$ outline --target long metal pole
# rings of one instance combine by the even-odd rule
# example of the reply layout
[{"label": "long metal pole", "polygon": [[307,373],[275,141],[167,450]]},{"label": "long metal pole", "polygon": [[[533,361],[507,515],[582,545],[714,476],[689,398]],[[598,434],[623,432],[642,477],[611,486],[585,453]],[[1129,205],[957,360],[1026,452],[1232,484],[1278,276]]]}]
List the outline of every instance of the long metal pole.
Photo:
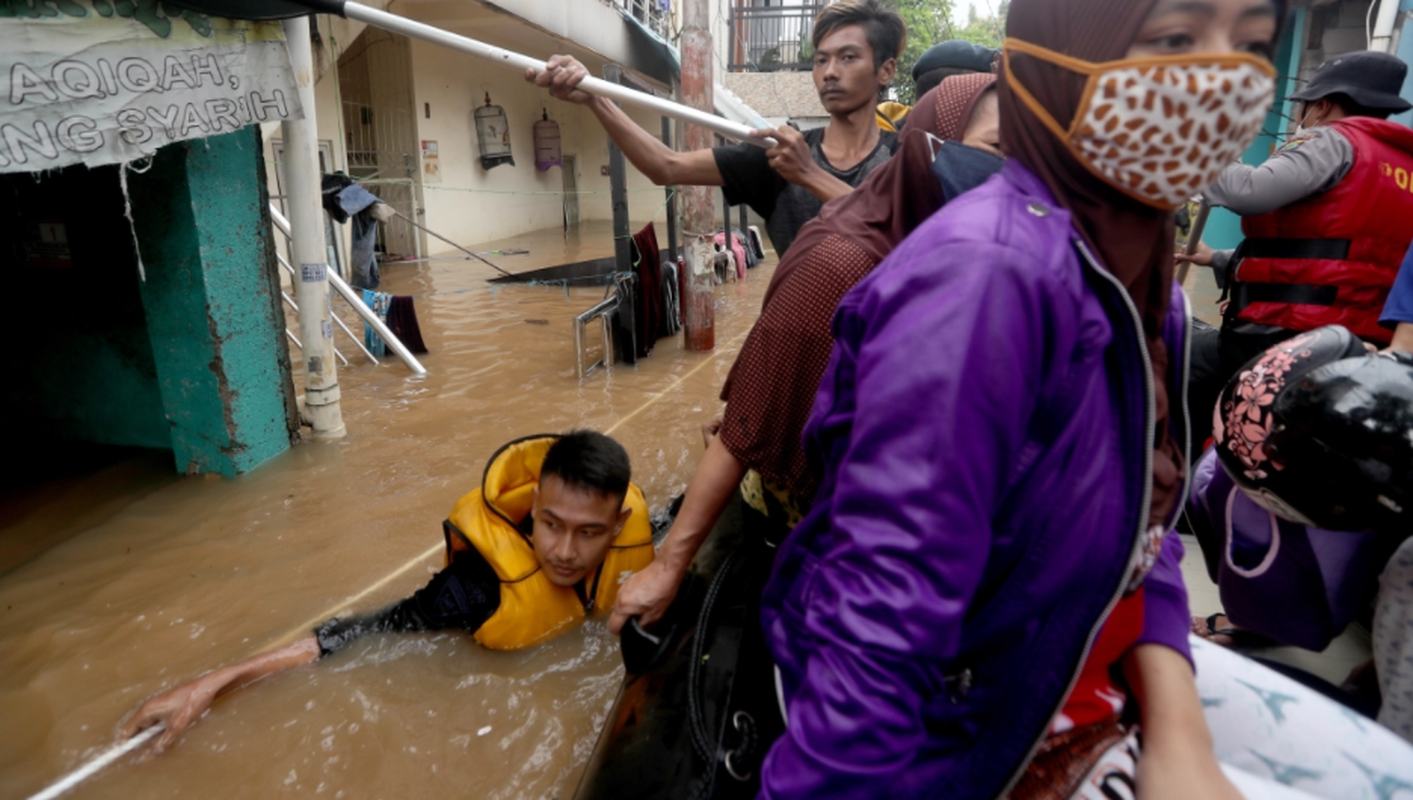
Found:
[{"label": "long metal pole", "polygon": [[394,208],[393,213],[400,218],[417,228],[465,253],[471,258],[478,260],[508,277],[514,277],[514,274],[502,268],[476,253],[439,234],[398,211]]},{"label": "long metal pole", "polygon": [[[692,351],[711,351],[714,347],[714,272],[711,239],[716,224],[712,188],[705,186],[684,186],[680,188],[682,199],[682,232],[684,240],[685,277],[683,291],[683,311],[686,347]],[[708,114],[713,107],[712,92],[710,14],[709,0],[686,0],[683,9],[681,95],[686,104]],[[710,148],[713,143],[711,129],[694,124],[686,124],[683,149],[690,152]]]},{"label": "long metal pole", "polygon": [[[344,5],[343,12],[346,17],[392,32],[464,52],[520,71],[531,70],[542,73],[546,67],[545,62],[399,16],[351,2]],[[773,140],[752,137],[747,126],[716,116],[710,105],[698,106],[690,100],[684,105],[650,95],[627,87],[589,76],[577,87],[587,92],[705,127],[731,139],[768,147],[774,144]],[[701,26],[707,42],[709,58],[709,10],[703,12]],[[706,98],[710,100],[710,71],[708,62]],[[698,0],[688,0],[688,9]]]},{"label": "long metal pole", "polygon": [[[1189,228],[1189,234],[1187,244],[1183,251],[1190,256],[1196,252],[1200,244],[1211,211],[1211,207],[1204,198],[1200,202],[1198,211]],[[1176,280],[1179,285],[1184,285],[1192,262],[1183,261],[1177,268]]]},{"label": "long metal pole", "polygon": [[291,220],[291,254],[299,272],[294,289],[300,310],[299,315],[305,370],[305,405],[315,439],[334,439],[344,437],[346,430],[342,419],[336,361],[333,352],[327,257],[325,249],[315,114],[314,75],[309,16],[285,20],[283,24],[304,118],[282,123]]},{"label": "long metal pole", "polygon": [[[336,273],[330,273],[328,277],[329,285],[343,297],[355,311],[414,373],[420,375],[426,374],[427,370],[386,325],[353,291]],[[290,233],[290,223],[279,211],[275,205],[271,202],[270,213],[274,224],[286,234]]]}]

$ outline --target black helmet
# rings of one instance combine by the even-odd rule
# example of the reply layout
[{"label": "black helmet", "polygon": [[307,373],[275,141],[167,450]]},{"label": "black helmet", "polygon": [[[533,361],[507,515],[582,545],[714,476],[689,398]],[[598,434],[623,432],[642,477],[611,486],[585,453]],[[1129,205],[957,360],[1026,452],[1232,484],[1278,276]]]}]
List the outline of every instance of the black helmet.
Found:
[{"label": "black helmet", "polygon": [[1290,520],[1332,530],[1413,531],[1413,357],[1403,353],[1393,357],[1369,354],[1358,339],[1341,326],[1327,326],[1295,337],[1273,347],[1246,364],[1225,388],[1214,414],[1214,432],[1219,459],[1234,481],[1253,499],[1277,515]]}]

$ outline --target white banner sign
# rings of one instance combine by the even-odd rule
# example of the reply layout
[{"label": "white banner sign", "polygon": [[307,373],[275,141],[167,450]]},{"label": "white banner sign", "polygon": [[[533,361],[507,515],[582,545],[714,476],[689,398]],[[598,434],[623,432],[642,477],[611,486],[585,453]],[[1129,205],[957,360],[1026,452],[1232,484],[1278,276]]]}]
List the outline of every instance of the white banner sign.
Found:
[{"label": "white banner sign", "polygon": [[281,25],[212,18],[153,0],[0,0],[0,173],[42,171],[81,163],[91,166],[129,161],[147,156],[166,144],[229,132],[251,124],[303,117]]}]

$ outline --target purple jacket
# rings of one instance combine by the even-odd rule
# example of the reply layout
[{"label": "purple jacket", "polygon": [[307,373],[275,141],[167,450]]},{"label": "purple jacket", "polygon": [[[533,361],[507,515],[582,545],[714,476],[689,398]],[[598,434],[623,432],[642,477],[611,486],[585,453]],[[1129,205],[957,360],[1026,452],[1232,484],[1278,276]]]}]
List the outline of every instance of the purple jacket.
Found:
[{"label": "purple jacket", "polygon": [[[763,599],[762,622],[781,673],[789,725],[762,767],[762,797],[994,797],[1007,788],[1040,741],[1070,688],[1104,618],[1120,597],[1138,556],[1151,488],[1153,393],[1146,348],[1129,294],[1092,258],[1042,182],[1014,160],[987,183],[953,201],[911,235],[841,302],[834,321],[835,348],[805,433],[807,449],[825,468],[813,509],[782,546]],[[1188,608],[1179,568],[1181,543],[1169,534],[1145,583],[1145,641],[1159,642],[1187,655]],[[1169,397],[1185,398],[1187,312],[1177,286],[1164,334],[1172,354]],[[1176,441],[1186,442],[1186,415],[1173,403]]]},{"label": "purple jacket", "polygon": [[1188,514],[1206,559],[1209,574],[1218,587],[1225,614],[1236,624],[1280,642],[1315,651],[1324,650],[1362,610],[1368,610],[1378,589],[1380,575],[1397,543],[1376,532],[1350,532],[1319,529],[1279,519],[1244,495],[1218,462],[1215,452],[1209,452],[1194,469]]}]

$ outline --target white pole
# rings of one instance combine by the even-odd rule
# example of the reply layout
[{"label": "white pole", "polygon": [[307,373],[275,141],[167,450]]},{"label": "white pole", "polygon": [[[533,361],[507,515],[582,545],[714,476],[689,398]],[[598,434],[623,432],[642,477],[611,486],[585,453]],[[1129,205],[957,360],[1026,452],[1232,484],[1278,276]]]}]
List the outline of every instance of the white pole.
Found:
[{"label": "white pole", "polygon": [[140,747],[166,729],[166,723],[159,723],[143,730],[131,738],[112,747],[87,762],[42,791],[31,796],[28,800],[54,800],[94,775],[122,756]]},{"label": "white pole", "polygon": [[1380,4],[1369,49],[1380,52],[1390,52],[1392,45],[1392,38],[1397,20],[1400,6],[1399,0],[1382,0]]},{"label": "white pole", "polygon": [[305,404],[315,439],[335,439],[343,437],[346,431],[341,417],[340,394],[332,342],[333,334],[323,225],[315,108],[313,59],[308,16],[285,20],[283,24],[304,118],[282,123],[291,219],[291,255],[299,273],[293,284],[297,300],[306,379]]},{"label": "white pole", "polygon": [[[545,62],[396,15],[350,1],[343,7],[344,16],[384,30],[458,50],[521,71],[531,69],[537,72],[545,71]],[[588,76],[577,87],[590,93],[703,127],[729,138],[768,148],[776,143],[772,139],[751,137],[749,127],[712,114],[601,79]]]}]

